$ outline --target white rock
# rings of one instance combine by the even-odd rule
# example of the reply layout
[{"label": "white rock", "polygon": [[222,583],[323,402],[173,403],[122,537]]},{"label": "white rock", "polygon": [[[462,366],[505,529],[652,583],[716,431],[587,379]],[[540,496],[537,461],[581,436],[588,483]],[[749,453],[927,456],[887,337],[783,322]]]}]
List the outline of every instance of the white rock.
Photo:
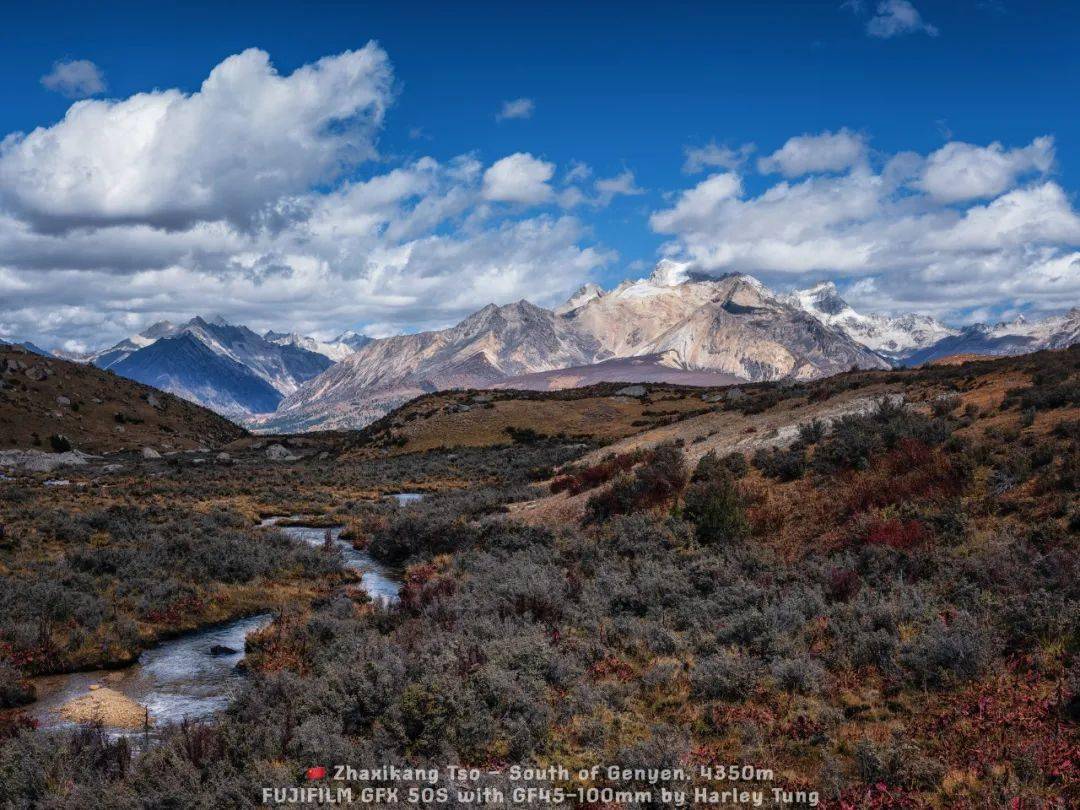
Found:
[{"label": "white rock", "polygon": [[71,451],[60,453],[47,453],[36,450],[9,450],[0,452],[0,467],[19,469],[29,472],[49,472],[63,466],[81,466],[87,463],[87,459],[93,457],[78,451]]},{"label": "white rock", "polygon": [[151,447],[145,447],[141,450],[143,459],[157,459],[161,458],[160,452]]},{"label": "white rock", "polygon": [[294,461],[299,458],[288,451],[285,447],[279,444],[274,444],[267,447],[266,452],[267,458],[273,461]]}]

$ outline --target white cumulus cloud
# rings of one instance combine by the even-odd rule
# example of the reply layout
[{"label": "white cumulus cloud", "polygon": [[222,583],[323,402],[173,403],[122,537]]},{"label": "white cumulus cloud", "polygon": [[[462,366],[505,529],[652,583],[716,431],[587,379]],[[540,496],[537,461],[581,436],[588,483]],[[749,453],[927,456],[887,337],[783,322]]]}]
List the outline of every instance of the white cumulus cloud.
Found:
[{"label": "white cumulus cloud", "polygon": [[689,174],[698,173],[710,168],[722,168],[728,170],[733,170],[739,168],[756,148],[754,144],[748,143],[742,145],[736,149],[711,142],[701,147],[684,147],[685,161],[683,167],[683,172]]},{"label": "white cumulus cloud", "polygon": [[[523,298],[554,305],[616,256],[595,244],[587,224],[567,213],[530,211],[531,204],[560,204],[550,182],[559,167],[521,151],[486,167],[475,155],[378,161],[376,138],[391,96],[393,74],[387,54],[371,43],[362,49],[327,57],[287,75],[278,74],[265,53],[251,49],[222,61],[197,91],[156,90],[117,100],[76,102],[59,123],[3,138],[0,148],[0,334],[56,345],[101,347],[161,319],[179,320],[211,310],[256,329],[291,328],[328,337],[349,327],[381,334],[447,326],[486,304]],[[638,193],[631,173],[625,171],[586,187],[595,197]],[[576,185],[588,181],[579,168],[563,167]]]},{"label": "white cumulus cloud", "polygon": [[924,21],[919,11],[907,0],[884,0],[878,4],[876,14],[867,22],[867,33],[871,36],[884,39],[911,33],[923,32],[935,38],[939,32],[936,27]]},{"label": "white cumulus cloud", "polygon": [[83,98],[102,93],[107,89],[104,74],[94,62],[87,60],[62,60],[54,63],[50,72],[40,78],[41,84],[48,89],[60,93],[69,98]]},{"label": "white cumulus cloud", "polygon": [[503,158],[497,161],[485,171],[483,178],[483,194],[487,200],[534,205],[549,201],[553,196],[553,191],[549,183],[554,174],[555,167],[553,163],[541,160],[528,153],[519,152]]},{"label": "white cumulus cloud", "polygon": [[63,120],[52,126],[7,136],[0,144],[0,200],[27,219],[49,229],[142,222],[175,229],[197,221],[225,218],[246,224],[285,194],[299,192],[375,155],[373,135],[390,100],[391,70],[386,53],[371,43],[364,48],[316,61],[285,77],[277,73],[265,52],[253,48],[228,58],[214,68],[197,92],[188,95],[178,90],[151,91],[116,101],[85,101],[71,106]]},{"label": "white cumulus cloud", "polygon": [[845,128],[835,132],[824,132],[816,135],[806,134],[790,138],[780,149],[765,157],[760,158],[757,163],[759,171],[766,174],[779,173],[789,178],[798,177],[812,172],[842,171],[863,161],[866,156],[866,142],[862,136]]},{"label": "white cumulus cloud", "polygon": [[644,190],[636,185],[634,173],[629,170],[625,170],[619,174],[609,178],[598,179],[594,184],[594,188],[597,194],[597,204],[603,206],[608,205],[616,196],[635,196],[643,194]]},{"label": "white cumulus cloud", "polygon": [[996,143],[983,147],[953,142],[927,157],[911,153],[854,161],[847,171],[839,172],[836,164],[820,160],[812,171],[805,160],[796,173],[802,179],[778,182],[755,194],[747,194],[735,173],[715,175],[682,192],[669,207],[654,213],[650,220],[653,230],[671,237],[663,252],[707,272],[747,271],[779,286],[828,278],[847,283],[854,303],[892,311],[923,311],[963,320],[973,312],[1021,306],[1048,312],[1075,305],[1080,298],[1080,218],[1064,188],[1043,175],[1053,161],[1053,140],[1039,137],[1028,146],[1010,150]]},{"label": "white cumulus cloud", "polygon": [[535,109],[535,104],[533,100],[529,98],[519,98],[517,99],[504,101],[499,111],[495,116],[497,121],[501,121],[511,119],[527,119],[532,117]]},{"label": "white cumulus cloud", "polygon": [[959,142],[950,143],[928,156],[917,186],[939,201],[949,202],[997,196],[1012,186],[1018,176],[1033,172],[1047,173],[1054,163],[1054,140],[1050,137],[1039,137],[1026,147],[1007,150],[999,143],[995,142],[985,147]]}]

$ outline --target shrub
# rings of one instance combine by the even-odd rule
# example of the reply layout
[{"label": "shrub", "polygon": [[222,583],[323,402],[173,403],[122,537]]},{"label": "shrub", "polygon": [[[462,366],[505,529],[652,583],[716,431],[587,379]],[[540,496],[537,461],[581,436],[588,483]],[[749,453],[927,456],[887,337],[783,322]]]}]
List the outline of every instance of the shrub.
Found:
[{"label": "shrub", "polygon": [[770,450],[760,449],[754,455],[753,463],[766,477],[773,478],[783,482],[793,481],[802,477],[806,469],[806,454],[802,447],[794,446],[786,449],[774,448]]},{"label": "shrub", "polygon": [[19,670],[0,660],[0,709],[8,709],[28,704],[35,699],[35,690],[32,684],[25,680]]},{"label": "shrub", "polygon": [[850,569],[835,568],[829,573],[828,582],[828,595],[833,601],[847,602],[857,595],[861,587],[861,581],[857,572]]},{"label": "shrub", "polygon": [[1064,378],[1061,374],[1045,375],[1036,374],[1032,386],[1007,391],[1006,404],[1017,404],[1024,410],[1032,409],[1036,411],[1049,410],[1065,407],[1080,407],[1080,377]]},{"label": "shrub", "polygon": [[825,679],[825,670],[819,662],[804,656],[795,658],[781,658],[773,661],[770,666],[770,670],[778,685],[786,691],[807,694],[813,694],[819,692]]},{"label": "shrub", "polygon": [[825,422],[819,419],[814,419],[809,422],[800,424],[798,428],[799,442],[806,447],[817,443],[824,437],[827,431],[827,426]]},{"label": "shrub", "polygon": [[725,649],[717,654],[702,659],[695,664],[691,677],[691,684],[694,695],[699,698],[707,700],[719,699],[726,700],[738,700],[746,698],[756,685],[762,674],[762,669],[754,659],[735,651]]},{"label": "shrub", "polygon": [[901,662],[907,669],[912,680],[920,686],[940,688],[976,679],[982,672],[991,657],[992,645],[985,633],[970,616],[963,614],[947,625],[939,621],[932,622],[914,639],[905,645],[901,653]]},{"label": "shrub", "polygon": [[645,462],[635,469],[633,475],[621,474],[608,489],[589,498],[586,505],[586,517],[588,522],[601,522],[614,515],[625,514],[662,505],[676,496],[686,484],[688,476],[683,451],[673,443],[664,443],[655,448]]},{"label": "shrub", "polygon": [[49,437],[50,447],[57,453],[66,452],[71,451],[73,446],[70,440],[65,436],[61,434],[54,434]]},{"label": "shrub", "polygon": [[694,484],[686,491],[684,516],[695,525],[697,538],[702,543],[712,545],[724,543],[745,536],[748,530],[748,524],[736,489],[730,478],[719,477]]},{"label": "shrub", "polygon": [[638,468],[636,474],[639,501],[649,505],[663,503],[678,493],[686,484],[688,478],[684,452],[672,443],[665,443],[660,445],[653,451],[652,458]]},{"label": "shrub", "polygon": [[514,443],[519,444],[534,444],[546,438],[544,435],[539,433],[533,429],[528,427],[522,427],[506,426],[505,431]]},{"label": "shrub", "polygon": [[885,546],[899,550],[907,550],[922,545],[926,540],[927,536],[925,528],[919,520],[903,520],[896,518],[875,520],[868,527],[866,537],[866,544],[873,546]]},{"label": "shrub", "polygon": [[957,409],[960,403],[960,397],[955,394],[947,394],[939,397],[932,401],[931,406],[931,410],[934,415],[938,417],[943,417],[947,416]]},{"label": "shrub", "polygon": [[700,459],[696,467],[691,480],[696,482],[706,481],[718,478],[742,478],[748,470],[749,466],[744,455],[740,452],[731,452],[722,457],[718,456],[715,451],[710,451]]},{"label": "shrub", "polygon": [[944,774],[942,766],[923,755],[919,748],[899,734],[895,734],[892,740],[880,743],[867,739],[861,740],[855,747],[855,760],[860,778],[864,783],[894,786],[910,789],[931,788],[938,784]]},{"label": "shrub", "polygon": [[573,495],[595,488],[611,480],[620,473],[628,472],[646,456],[640,450],[629,453],[612,455],[597,464],[577,469],[570,469],[551,482],[550,489],[553,495],[565,491]]}]

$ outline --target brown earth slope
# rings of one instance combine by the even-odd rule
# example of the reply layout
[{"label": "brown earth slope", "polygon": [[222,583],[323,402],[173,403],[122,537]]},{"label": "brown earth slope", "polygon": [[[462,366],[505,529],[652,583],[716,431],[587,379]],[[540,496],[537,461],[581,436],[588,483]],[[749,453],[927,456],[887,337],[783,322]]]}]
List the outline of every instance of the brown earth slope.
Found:
[{"label": "brown earth slope", "polygon": [[50,440],[53,436],[66,436],[73,448],[92,454],[151,446],[162,449],[183,449],[224,444],[246,435],[245,430],[217,414],[181,399],[92,366],[36,355],[18,346],[2,344],[0,348],[0,448],[58,450]]}]

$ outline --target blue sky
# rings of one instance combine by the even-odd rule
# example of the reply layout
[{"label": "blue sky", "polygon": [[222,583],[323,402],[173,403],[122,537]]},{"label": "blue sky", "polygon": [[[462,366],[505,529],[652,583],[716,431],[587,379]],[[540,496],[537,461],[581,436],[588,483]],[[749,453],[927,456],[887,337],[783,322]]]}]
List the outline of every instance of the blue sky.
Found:
[{"label": "blue sky", "polygon": [[[945,214],[987,204],[1007,190],[1050,181],[1063,192],[1069,214],[1080,182],[1080,118],[1073,109],[1080,66],[1080,6],[1073,3],[912,0],[920,22],[885,37],[872,21],[893,12],[876,1],[791,2],[627,3],[414,3],[26,4],[8,10],[0,39],[0,73],[6,103],[0,106],[0,136],[51,126],[64,117],[73,99],[41,84],[57,61],[87,60],[97,66],[105,86],[93,99],[120,100],[155,89],[195,93],[215,65],[252,47],[264,50],[282,77],[321,58],[379,43],[393,71],[387,109],[371,139],[380,158],[350,163],[344,176],[307,175],[307,194],[331,192],[346,181],[371,179],[429,155],[444,166],[467,155],[483,168],[519,152],[553,167],[549,185],[558,191],[577,161],[593,173],[580,186],[631,171],[635,193],[614,195],[608,204],[484,211],[486,226],[464,212],[433,225],[429,235],[455,237],[461,230],[546,218],[572,217],[579,228],[568,240],[602,257],[552,279],[560,287],[590,278],[607,285],[646,272],[662,252],[715,269],[753,270],[755,251],[725,265],[726,245],[702,244],[702,231],[723,231],[723,224],[672,222],[665,233],[650,218],[677,205],[681,195],[728,166],[709,166],[693,176],[684,171],[687,147],[755,145],[740,168],[738,197],[749,201],[777,184],[807,182],[807,175],[764,174],[753,167],[795,136],[846,131],[860,140],[873,173],[880,176],[890,158],[909,151],[927,158],[950,142],[1023,150],[1043,135],[1052,138],[1052,164],[1016,171],[1007,188],[941,204]],[[1015,283],[993,283],[966,307],[957,303],[962,287],[917,301],[927,275],[890,290],[884,281],[910,260],[896,256],[886,266],[845,271],[765,266],[756,274],[780,288],[831,276],[868,308],[900,309],[915,304],[952,320],[1062,309],[1077,286],[1054,286],[1051,296]],[[75,300],[54,302],[82,324],[77,328],[51,322],[40,332],[48,290],[20,300],[17,314],[0,315],[0,329],[84,342],[94,333],[114,334],[170,311],[140,296],[127,311],[116,295],[79,313]],[[316,300],[295,320],[317,332],[370,324],[387,332],[449,322],[477,302],[466,296],[447,308],[400,305],[337,310],[320,320]],[[1076,242],[1066,222],[1061,232],[1015,248],[1026,255],[1042,250],[1041,260],[1070,256]],[[290,325],[289,314],[253,299],[230,312],[264,324]],[[528,98],[534,106],[528,118],[495,119],[503,102]],[[25,284],[33,269],[8,267]],[[536,284],[521,284],[521,292],[536,295]]]}]

